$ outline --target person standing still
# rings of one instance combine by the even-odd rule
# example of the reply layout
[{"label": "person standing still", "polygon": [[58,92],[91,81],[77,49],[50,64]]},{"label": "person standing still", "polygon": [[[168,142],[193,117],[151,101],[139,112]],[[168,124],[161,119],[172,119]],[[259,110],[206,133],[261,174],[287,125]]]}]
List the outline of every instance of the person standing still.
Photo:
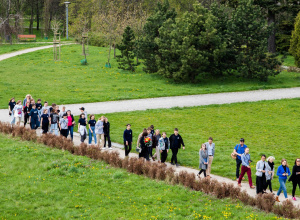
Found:
[{"label": "person standing still", "polygon": [[241,156],[243,153],[244,155],[245,150],[247,147],[248,146],[243,143],[245,142],[244,138],[241,138],[240,140],[240,144],[236,145],[234,149],[234,153],[237,157],[236,158],[236,180],[238,181],[240,174],[239,176],[240,171],[240,167],[242,163]]},{"label": "person standing still", "polygon": [[209,137],[208,142],[205,143],[208,155],[207,173],[205,174],[207,174],[207,178],[210,178],[211,168],[212,163],[214,156],[215,148],[215,144],[213,142],[213,138],[211,137]]},{"label": "person standing still", "polygon": [[261,160],[257,162],[256,169],[256,192],[257,194],[262,193],[264,193],[264,191],[266,184],[266,169],[267,163],[265,162],[266,158],[267,157],[263,154],[261,157]]},{"label": "person standing still", "polygon": [[[181,147],[182,144],[184,151],[185,147],[182,137],[181,137],[178,132],[178,128],[175,128],[174,130],[174,134],[171,135],[169,139],[170,143],[170,147],[172,151],[172,154],[171,163],[173,165],[177,164],[176,165],[178,168],[179,164],[177,162],[177,157],[178,151]],[[174,163],[175,161],[175,164]]]},{"label": "person standing still", "polygon": [[132,145],[132,138],[133,134],[132,136],[131,124],[127,124],[126,126],[128,127],[124,130],[123,136],[125,151],[125,156],[128,156],[129,152],[130,153]]},{"label": "person standing still", "polygon": [[251,161],[249,152],[249,148],[246,148],[244,153],[241,155],[242,163],[241,173],[238,180],[238,186],[242,187],[241,186],[241,181],[244,176],[246,172],[248,176],[248,180],[249,182],[250,188],[255,188],[252,183],[251,170],[250,163]]}]

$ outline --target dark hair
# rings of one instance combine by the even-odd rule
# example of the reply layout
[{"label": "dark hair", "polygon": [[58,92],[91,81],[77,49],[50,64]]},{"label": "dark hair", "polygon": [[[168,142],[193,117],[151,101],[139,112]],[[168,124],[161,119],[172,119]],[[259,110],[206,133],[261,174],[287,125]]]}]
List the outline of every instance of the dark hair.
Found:
[{"label": "dark hair", "polygon": [[36,104],[32,104],[32,108],[34,106],[36,106]]},{"label": "dark hair", "polygon": [[52,107],[51,113],[55,113],[55,109],[53,108]]},{"label": "dark hair", "polygon": [[64,115],[63,113],[63,117],[66,116],[68,116],[66,112]]},{"label": "dark hair", "polygon": [[55,107],[57,105],[54,103],[52,103],[52,107]]},{"label": "dark hair", "polygon": [[14,99],[16,98],[12,97],[10,100],[10,102]]},{"label": "dark hair", "polygon": [[166,134],[167,136],[167,133],[166,132],[162,132],[162,134]]},{"label": "dark hair", "polygon": [[36,100],[39,101],[41,101],[41,99]]},{"label": "dark hair", "polygon": [[266,155],[264,154],[262,154],[261,157],[265,157],[266,159]]},{"label": "dark hair", "polygon": [[85,116],[85,114],[83,113],[81,114],[80,113],[80,117],[81,119],[82,115]]},{"label": "dark hair", "polygon": [[127,124],[126,126],[130,126],[129,125],[131,126],[131,124]]},{"label": "dark hair", "polygon": [[94,114],[91,114],[90,116],[90,120],[94,115],[95,118]]},{"label": "dark hair", "polygon": [[44,103],[48,103],[46,100]]},{"label": "dark hair", "polygon": [[150,128],[153,129],[154,129],[154,125],[151,125]]},{"label": "dark hair", "polygon": [[174,128],[174,131],[178,131],[178,128]]},{"label": "dark hair", "polygon": [[147,130],[151,130],[151,127],[148,127]]},{"label": "dark hair", "polygon": [[289,167],[286,159],[282,159],[281,161],[281,165],[283,161],[286,161],[286,167]]},{"label": "dark hair", "polygon": [[211,137],[209,137],[208,140],[213,140],[213,138]]},{"label": "dark hair", "polygon": [[300,158],[297,158],[295,161],[295,166],[298,159],[299,161],[300,159]]},{"label": "dark hair", "polygon": [[244,138],[242,138],[241,137],[240,142],[245,142]]},{"label": "dark hair", "polygon": [[144,128],[142,135],[143,136],[147,136],[148,134],[146,129]]}]

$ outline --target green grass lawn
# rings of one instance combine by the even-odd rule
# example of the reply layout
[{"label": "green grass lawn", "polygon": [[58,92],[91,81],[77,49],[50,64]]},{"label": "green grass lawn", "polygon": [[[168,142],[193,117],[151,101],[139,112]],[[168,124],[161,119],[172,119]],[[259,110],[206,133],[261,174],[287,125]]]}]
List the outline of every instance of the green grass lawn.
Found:
[{"label": "green grass lawn", "polygon": [[[186,150],[180,150],[178,158],[181,165],[192,167],[198,169],[199,161],[198,153],[202,143],[206,142],[211,135],[216,145],[216,150],[211,173],[231,178],[235,178],[235,161],[231,159],[230,155],[235,145],[239,143],[240,138],[245,138],[245,143],[250,149],[250,153],[253,161],[252,165],[252,176],[255,184],[255,169],[256,163],[260,158],[260,154],[272,155],[276,158],[275,163],[276,169],[280,164],[280,160],[285,157],[292,169],[295,159],[300,157],[299,150],[299,134],[300,122],[298,118],[300,106],[300,99],[292,99],[290,100],[265,101],[250,103],[244,103],[185,108],[160,109],[156,110],[139,111],[122,113],[106,114],[111,124],[111,136],[113,142],[123,143],[122,135],[127,123],[131,123],[134,137],[134,150],[138,135],[143,129],[148,127],[152,124],[162,132],[166,131],[169,137],[173,133],[173,129],[177,126],[186,146]],[[278,189],[279,187],[278,178],[273,179],[273,188]],[[292,184],[288,182],[287,184],[288,194],[292,192]],[[298,189],[295,194],[300,195],[300,191]],[[171,154],[168,155],[168,162],[171,158]],[[101,115],[96,115],[97,119]]]},{"label": "green grass lawn", "polygon": [[13,52],[21,50],[35,47],[46,46],[47,44],[30,43],[28,42],[29,43],[19,44],[11,44],[13,45],[7,44],[0,44],[0,54],[10,53]]},{"label": "green grass lawn", "polygon": [[66,151],[65,152],[55,149],[51,149],[43,145],[30,142],[22,142],[0,134],[0,174],[1,178],[0,189],[0,219],[7,219],[135,219],[247,219],[278,219],[275,215],[261,212],[251,207],[225,199],[220,200],[202,193],[188,190],[181,186],[173,186],[144,177],[129,173],[124,170],[112,168],[102,162],[92,160],[86,157],[75,156]]},{"label": "green grass lawn", "polygon": [[[293,56],[289,55],[284,59],[284,63],[283,61],[282,65],[287,66],[295,66],[295,60]],[[278,58],[281,58],[282,56],[283,55],[279,55]]]},{"label": "green grass lawn", "polygon": [[62,104],[94,102],[144,98],[155,97],[185,95],[224,92],[240,91],[262,89],[280,88],[300,86],[300,73],[284,72],[267,82],[249,81],[241,79],[232,79],[220,80],[207,79],[202,82],[197,84],[183,83],[174,83],[156,74],[145,74],[140,65],[135,73],[119,70],[115,59],[112,59],[112,69],[104,67],[107,60],[108,48],[89,47],[88,65],[81,65],[80,61],[84,58],[81,54],[82,50],[80,45],[71,45],[69,46],[62,46],[62,54],[61,61],[53,62],[53,49],[48,49],[22,55],[16,57],[1,61],[0,104],[0,108],[6,108],[10,98],[23,99],[29,92],[35,99],[40,98],[47,101]]}]

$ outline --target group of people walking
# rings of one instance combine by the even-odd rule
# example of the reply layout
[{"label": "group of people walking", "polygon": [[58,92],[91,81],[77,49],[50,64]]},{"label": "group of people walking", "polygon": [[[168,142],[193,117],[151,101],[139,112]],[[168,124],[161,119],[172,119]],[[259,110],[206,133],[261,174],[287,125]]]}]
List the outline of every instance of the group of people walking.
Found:
[{"label": "group of people walking", "polygon": [[[50,132],[58,136],[58,131],[65,137],[69,136],[73,141],[73,130],[76,123],[71,111],[62,106],[62,110],[54,103],[49,107],[46,100],[42,106],[40,98],[36,101],[28,94],[23,101],[18,99],[17,103],[13,97],[8,104],[11,120],[11,124],[20,126],[23,117],[24,119],[24,127],[28,123],[32,129],[36,129],[40,126],[43,134],[47,133],[50,127]],[[161,133],[159,129],[154,130],[154,126],[152,125],[145,129],[138,135],[136,150],[139,154],[139,157],[149,161],[157,159],[159,163],[165,163],[167,159],[169,151],[172,151],[171,164],[178,166],[177,155],[180,148],[185,149],[185,145],[181,136],[178,132],[177,128],[174,129],[174,133],[168,137],[166,132]],[[252,160],[250,156],[249,149],[245,144],[245,140],[241,137],[240,143],[235,146],[231,157],[236,160],[236,179],[240,187],[245,174],[247,173],[250,188],[256,188],[256,194],[265,193],[268,188],[273,193],[272,183],[275,173],[274,156],[261,155],[261,159],[256,163],[256,187],[252,184],[251,167]],[[91,144],[93,138],[96,145],[101,148],[105,148],[108,140],[108,148],[111,149],[110,130],[110,124],[105,116],[101,116],[97,121],[94,114],[89,115],[89,119],[84,107],[80,108],[81,113],[78,122],[78,131],[80,135],[82,143],[89,135],[89,139],[88,143]],[[295,195],[296,187],[300,187],[300,158],[296,159],[291,173],[286,160],[282,158],[281,164],[277,169],[276,175],[278,176],[280,187],[277,193],[276,199],[279,203],[279,195],[283,192],[286,199],[287,195],[286,183],[287,179],[293,183],[292,199],[296,200]],[[204,177],[210,178],[211,168],[215,152],[215,144],[212,137],[209,137],[207,142],[202,144],[199,153],[199,169],[198,178],[203,173]],[[131,129],[131,125],[127,124],[123,134],[125,152],[125,156],[128,156],[132,148],[133,138],[133,133]],[[153,148],[155,152],[153,155]]]},{"label": "group of people walking", "polygon": [[[174,165],[179,166],[177,159],[177,155],[180,148],[185,149],[185,145],[181,136],[178,132],[177,128],[174,129],[174,133],[168,138],[166,131],[161,134],[159,128],[154,131],[154,127],[152,124],[150,127],[142,129],[144,130],[138,135],[136,150],[139,154],[139,158],[145,158],[148,162],[151,158],[154,162],[156,157],[159,163],[165,163],[170,149],[172,151],[171,164]],[[123,136],[125,152],[125,156],[129,156],[128,155],[132,148],[132,140],[133,135],[132,134],[131,125],[129,123],[124,131]],[[153,154],[153,149],[155,149],[155,154]]]},{"label": "group of people walking", "polygon": [[[41,104],[41,99],[38,99],[36,103],[35,101],[29,93],[22,102],[20,99],[16,102],[14,98],[10,99],[9,105],[9,114],[11,118],[11,124],[20,126],[23,117],[24,127],[28,123],[32,129],[36,129],[39,127],[41,127],[43,135],[49,132],[57,135],[59,134],[66,137],[70,136],[73,141],[73,135],[74,127],[76,124],[74,117],[71,112],[71,110],[66,110],[65,106],[62,107],[62,110],[59,109],[59,106],[54,103],[49,107],[47,101],[44,102],[44,105]],[[78,121],[78,129],[81,138],[81,142],[84,142],[88,135],[89,138],[88,143],[91,144],[94,137],[94,143],[98,145],[101,148],[105,148],[108,142],[108,149],[112,149],[111,147],[110,132],[110,124],[108,120],[105,116],[101,116],[96,122],[94,115],[90,115],[88,121],[87,116],[84,106],[79,109],[81,112],[80,117]],[[85,127],[88,125],[89,133]]]}]

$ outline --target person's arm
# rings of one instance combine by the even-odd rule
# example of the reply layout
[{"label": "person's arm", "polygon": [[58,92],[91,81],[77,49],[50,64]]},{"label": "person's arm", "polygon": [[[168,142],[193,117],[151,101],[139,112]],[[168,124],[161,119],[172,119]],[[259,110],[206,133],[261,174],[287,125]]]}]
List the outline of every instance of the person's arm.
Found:
[{"label": "person's arm", "polygon": [[141,135],[143,134],[139,134],[137,141],[137,147],[139,147]]},{"label": "person's arm", "polygon": [[42,116],[41,118],[41,122],[40,122],[42,125],[43,120]]},{"label": "person's arm", "polygon": [[90,124],[87,125],[89,125],[89,129],[92,134],[93,132],[91,128]]},{"label": "person's arm", "polygon": [[278,167],[277,174],[278,177],[283,177],[282,173],[283,174],[284,173],[284,169],[282,167]]},{"label": "person's arm", "polygon": [[133,133],[131,129],[131,144],[133,139]]},{"label": "person's arm", "polygon": [[182,147],[183,145],[183,151],[185,149],[185,145],[181,136],[180,136]]},{"label": "person's arm", "polygon": [[60,131],[61,129],[61,123],[58,123],[59,127]]},{"label": "person's arm", "polygon": [[172,134],[169,138],[169,142],[170,148],[173,146],[172,139]]},{"label": "person's arm", "polygon": [[290,176],[291,174],[290,170],[287,166],[287,175],[285,176]]},{"label": "person's arm", "polygon": [[215,150],[215,144],[213,142],[212,147],[213,147],[212,150],[212,156],[214,156]]}]

